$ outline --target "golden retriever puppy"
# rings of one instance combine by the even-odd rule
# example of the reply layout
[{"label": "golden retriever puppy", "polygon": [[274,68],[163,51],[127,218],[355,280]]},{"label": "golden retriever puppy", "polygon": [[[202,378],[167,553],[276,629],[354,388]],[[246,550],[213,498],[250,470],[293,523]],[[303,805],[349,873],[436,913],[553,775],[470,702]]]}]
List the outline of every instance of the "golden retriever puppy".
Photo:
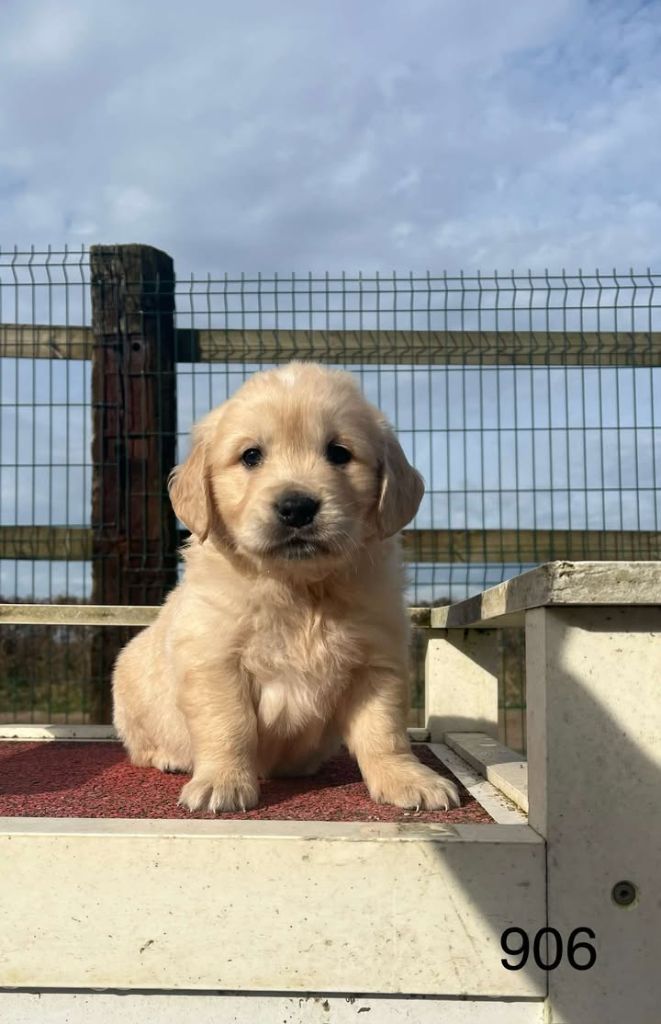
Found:
[{"label": "golden retriever puppy", "polygon": [[407,737],[409,623],[403,601],[403,577],[397,533],[415,516],[424,491],[423,479],[409,464],[386,419],[364,399],[350,374],[295,361],[279,369],[258,373],[194,428],[191,454],[171,475],[170,496],[178,518],[192,531],[185,550],[185,576],[167,599],[155,622],[132,640],[119,655],[114,672],[114,722],[134,764],[193,773],[181,792],[180,803],[191,810],[230,811],[250,809],[258,803],[260,776],[311,774],[343,741],[356,759],[373,800],[403,807],[446,808],[458,802],[456,787],[415,758]]}]

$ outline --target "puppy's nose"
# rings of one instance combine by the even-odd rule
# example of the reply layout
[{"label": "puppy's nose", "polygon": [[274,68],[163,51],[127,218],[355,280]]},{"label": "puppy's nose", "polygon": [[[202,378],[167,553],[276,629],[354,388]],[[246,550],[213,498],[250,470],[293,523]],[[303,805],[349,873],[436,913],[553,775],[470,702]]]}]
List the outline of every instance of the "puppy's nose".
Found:
[{"label": "puppy's nose", "polygon": [[275,506],[277,514],[282,523],[291,528],[298,528],[311,524],[320,506],[320,502],[308,495],[298,492],[291,492],[279,500]]}]

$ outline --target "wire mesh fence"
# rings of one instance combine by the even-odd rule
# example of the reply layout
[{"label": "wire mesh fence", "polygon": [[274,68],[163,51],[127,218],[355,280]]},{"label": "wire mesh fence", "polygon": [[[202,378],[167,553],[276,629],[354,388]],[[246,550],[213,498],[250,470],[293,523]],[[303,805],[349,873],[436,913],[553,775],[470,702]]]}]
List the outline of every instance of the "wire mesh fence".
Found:
[{"label": "wire mesh fence", "polygon": [[[187,453],[191,423],[231,395],[251,373],[297,357],[351,370],[365,393],[393,422],[405,451],[426,479],[427,490],[418,515],[404,535],[411,605],[457,600],[549,559],[646,559],[659,557],[661,405],[660,275],[646,273],[401,275],[177,276],[168,256],[143,246],[93,247],[91,251],[0,252],[0,594],[2,599],[157,604],[178,577],[176,548],[182,536],[166,497],[166,473]],[[0,682],[0,714],[6,717],[107,718],[109,667],[121,637],[108,630],[91,642],[88,670],[59,667],[57,643],[82,665],[73,640],[52,636],[40,670],[6,656]],[[501,702],[523,705],[520,685],[509,682]],[[60,682],[41,684],[47,662]],[[66,696],[52,696],[67,676]]]}]

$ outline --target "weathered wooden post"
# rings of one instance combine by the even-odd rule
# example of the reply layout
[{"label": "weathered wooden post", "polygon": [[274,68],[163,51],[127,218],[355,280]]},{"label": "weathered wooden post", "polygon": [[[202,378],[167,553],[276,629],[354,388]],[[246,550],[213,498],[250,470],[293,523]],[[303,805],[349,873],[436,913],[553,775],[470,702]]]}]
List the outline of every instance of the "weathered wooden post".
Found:
[{"label": "weathered wooden post", "polygon": [[[93,468],[92,492],[93,574],[92,601],[96,604],[159,604],[176,581],[176,520],[167,496],[167,476],[174,463],[176,438],[176,375],[174,329],[174,271],[171,256],[144,245],[98,246],[91,247],[92,320],[94,337],[92,358]],[[127,638],[125,629],[98,629],[92,641],[91,721],[109,722],[111,713],[110,677],[116,654]]]}]

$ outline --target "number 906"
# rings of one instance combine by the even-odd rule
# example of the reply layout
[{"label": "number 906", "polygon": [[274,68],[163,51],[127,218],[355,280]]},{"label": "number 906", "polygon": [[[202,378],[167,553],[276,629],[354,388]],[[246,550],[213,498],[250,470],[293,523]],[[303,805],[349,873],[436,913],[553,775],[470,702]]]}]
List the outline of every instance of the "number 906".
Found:
[{"label": "number 906", "polygon": [[[561,964],[563,956],[563,940],[557,929],[550,927],[544,927],[535,934],[532,945],[533,960],[538,967],[545,970],[554,970]],[[569,964],[575,970],[583,971],[592,968],[596,961],[596,948],[587,941],[577,941],[582,934],[593,940],[596,934],[591,928],[579,927],[571,932],[567,942],[566,957]],[[501,934],[501,948],[510,957],[520,957],[519,962],[513,963],[504,958],[500,961],[507,970],[515,971],[524,968],[529,959],[531,946],[529,937],[525,931],[518,927],[510,927]]]}]

